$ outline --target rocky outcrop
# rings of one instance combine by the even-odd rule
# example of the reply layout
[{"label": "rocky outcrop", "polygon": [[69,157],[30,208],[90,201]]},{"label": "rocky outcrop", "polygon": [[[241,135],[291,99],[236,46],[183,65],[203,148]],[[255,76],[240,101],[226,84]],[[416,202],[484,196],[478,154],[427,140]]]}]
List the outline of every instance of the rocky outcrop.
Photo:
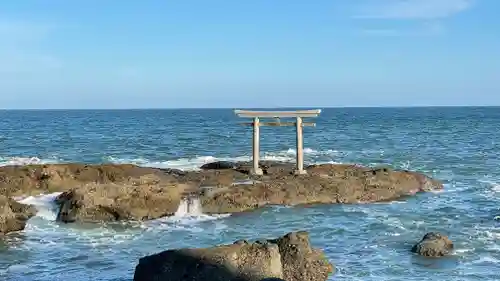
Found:
[{"label": "rocky outcrop", "polygon": [[135,270],[134,281],[168,280],[173,281],[189,280],[194,281],[248,281],[277,280],[263,278],[279,278],[289,281],[325,281],[334,270],[333,265],[328,262],[322,251],[311,247],[308,232],[292,232],[281,238],[250,243],[246,241],[237,241],[233,244],[201,249],[183,249],[169,250],[153,255],[141,258]]},{"label": "rocky outcrop", "polygon": [[25,227],[27,221],[36,214],[36,210],[33,206],[21,204],[10,198],[0,195],[0,236],[10,232],[23,230]]},{"label": "rocky outcrop", "polygon": [[[327,164],[307,167],[308,175],[296,176],[292,175],[290,169],[282,165],[268,168],[268,174],[260,183],[249,185],[237,185],[230,188],[221,188],[219,192],[212,192],[211,196],[201,197],[204,213],[230,213],[254,209],[267,205],[293,205],[323,203],[333,204],[338,203],[364,203],[394,200],[404,196],[413,195],[418,192],[442,188],[442,184],[424,175],[413,172],[403,171],[397,171],[387,168],[373,169],[352,165],[338,165]],[[274,168],[275,173],[269,173]]]},{"label": "rocky outcrop", "polygon": [[[38,165],[0,167],[0,194],[8,196],[25,195],[34,195],[42,193],[63,192],[56,200],[60,207],[59,219],[66,222],[85,221],[144,220],[157,218],[173,214],[178,208],[180,200],[188,194],[192,196],[199,196],[203,211],[207,213],[230,213],[250,210],[267,205],[293,205],[323,203],[363,203],[393,200],[422,191],[442,188],[442,184],[420,173],[382,168],[373,169],[354,165],[336,165],[330,164],[307,166],[308,175],[293,176],[294,165],[289,163],[262,161],[261,165],[265,176],[250,176],[251,163],[233,163],[219,162],[213,165],[207,164],[204,171],[182,171],[171,169],[144,168],[132,165],[96,165],[74,164]],[[239,184],[239,182],[251,180],[250,184]]]},{"label": "rocky outcrop", "polygon": [[148,220],[173,215],[179,206],[182,194],[187,189],[185,185],[178,184],[172,185],[163,185],[158,184],[140,184],[136,185],[122,184],[89,184],[63,193],[56,198],[56,202],[59,206],[59,210],[57,220],[64,222],[72,222],[76,221],[85,222],[91,222],[132,220],[137,221]]},{"label": "rocky outcrop", "polygon": [[449,254],[453,249],[453,244],[451,240],[446,236],[440,233],[430,232],[425,235],[417,244],[413,246],[411,251],[422,256],[429,257],[441,257]]},{"label": "rocky outcrop", "polygon": [[142,177],[151,182],[153,178],[158,181],[164,183],[177,181],[175,173],[167,173],[158,169],[140,167],[133,165],[113,165],[109,164],[97,165],[75,164],[55,164],[51,165],[0,166],[0,194],[10,197],[24,195],[37,195],[42,193],[66,191],[75,187],[90,183],[102,184],[117,183],[127,183],[134,184],[141,181]]}]

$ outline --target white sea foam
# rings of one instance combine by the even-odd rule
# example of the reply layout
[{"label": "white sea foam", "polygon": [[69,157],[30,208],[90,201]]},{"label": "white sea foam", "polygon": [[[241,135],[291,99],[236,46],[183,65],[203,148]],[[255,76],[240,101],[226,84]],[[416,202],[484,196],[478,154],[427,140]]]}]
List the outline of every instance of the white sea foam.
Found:
[{"label": "white sea foam", "polygon": [[459,249],[455,249],[453,252],[459,255],[461,255],[472,252],[476,249],[473,248],[457,248]]},{"label": "white sea foam", "polygon": [[490,255],[485,255],[476,260],[471,262],[471,264],[492,264],[490,263],[496,264],[500,263],[500,260]]},{"label": "white sea foam", "polygon": [[[203,213],[201,204],[198,198],[193,198],[190,200],[186,199],[182,200],[176,212],[173,216],[150,221],[151,223],[146,222],[144,227],[148,227],[148,224],[155,225],[165,223],[190,224],[196,222],[198,222],[217,219],[229,216],[230,215],[208,215]],[[31,196],[23,198],[16,198],[18,202],[25,204],[33,205],[37,210],[36,216],[47,221],[55,221],[57,216],[57,209],[54,201],[57,196],[61,194],[59,191],[54,193],[46,194],[35,196]],[[27,226],[31,228],[35,226]]]},{"label": "white sea foam", "polygon": [[[390,201],[378,202],[374,202],[368,203],[371,205],[389,205],[402,204],[406,204],[409,202],[405,201],[400,201],[396,200],[394,201]],[[359,203],[365,204],[367,203],[361,202]]]},{"label": "white sea foam", "polygon": [[443,193],[447,191],[446,186],[445,184],[445,188],[437,190],[431,190],[428,192],[435,194],[439,194]]},{"label": "white sea foam", "polygon": [[60,160],[55,158],[42,159],[37,157],[21,157],[16,156],[12,157],[0,157],[0,166],[19,166],[23,165],[42,164],[49,164],[56,163],[60,162]]},{"label": "white sea foam", "polygon": [[168,227],[172,226],[172,224],[179,225],[187,225],[198,222],[213,220],[215,220],[229,216],[229,214],[213,215],[204,214],[202,208],[201,204],[198,198],[193,198],[189,199],[183,199],[174,215],[170,217],[166,217],[152,221],[146,224],[151,225],[162,225]]},{"label": "white sea foam", "polygon": [[[145,235],[156,235],[155,232],[166,232],[179,231],[196,233],[200,233],[206,231],[205,227],[200,226],[199,223],[218,220],[230,216],[228,215],[209,215],[203,213],[200,201],[196,198],[182,201],[175,215],[145,222],[118,222],[98,224],[83,224],[66,225],[55,222],[57,214],[57,210],[53,200],[61,193],[52,193],[36,196],[32,196],[15,199],[20,203],[34,205],[38,212],[36,216],[28,221],[24,233],[31,238],[21,243],[14,243],[16,238],[14,237],[9,238],[13,247],[29,250],[33,248],[42,249],[50,249],[55,245],[64,245],[66,239],[77,241],[90,246],[94,251],[103,252],[115,251],[109,245],[116,245],[126,243],[130,243],[135,240],[140,239]],[[216,234],[228,227],[221,220],[210,227]]]},{"label": "white sea foam", "polygon": [[[171,168],[183,170],[196,170],[205,164],[217,161],[233,161],[231,162],[247,161],[251,161],[251,156],[245,156],[229,157],[201,156],[190,158],[183,158],[165,161],[153,161],[142,158],[119,158],[111,156],[105,158],[110,162],[118,164],[131,163],[141,166],[157,168]],[[289,149],[281,152],[266,152],[261,156],[261,160],[288,162],[295,162],[296,149]],[[338,163],[333,161],[337,158],[338,152],[334,150],[319,151],[309,148],[304,148],[304,154],[308,163],[315,163],[306,158],[313,158],[320,156],[330,160],[325,163]]]},{"label": "white sea foam", "polygon": [[486,229],[483,233],[483,235],[487,238],[484,240],[491,241],[496,241],[500,240],[500,232],[495,231],[497,230],[490,229]]},{"label": "white sea foam", "polygon": [[500,193],[500,184],[496,181],[488,179],[480,179],[479,182],[489,185],[491,187],[491,191],[495,192],[496,193]]},{"label": "white sea foam", "polygon": [[494,252],[500,253],[500,244],[495,243],[495,244],[488,245],[486,248],[487,249]]},{"label": "white sea foam", "polygon": [[[131,239],[133,235],[128,233],[118,237],[116,231],[108,227],[104,226],[97,229],[77,229],[62,227],[55,223],[56,213],[53,202],[54,198],[61,193],[54,193],[45,195],[20,198],[18,202],[35,205],[38,211],[37,219],[29,222],[26,229],[28,233],[50,232],[57,237],[64,234],[77,237],[97,245],[112,241],[117,242]],[[155,231],[180,231],[199,232],[204,231],[200,223],[206,221],[219,220],[230,215],[209,215],[203,213],[199,200],[195,199],[190,204],[186,201],[182,202],[174,216],[162,218],[141,223],[135,228],[134,233],[139,229],[146,232]],[[165,161],[154,161],[142,158],[120,158],[109,156],[106,160],[112,163],[122,164],[129,163],[141,166],[163,168],[172,168],[184,170],[196,170],[204,164],[216,161],[251,161],[251,156],[224,157],[202,156],[190,158],[183,158]],[[304,148],[306,162],[315,164],[314,160],[319,158],[329,161],[321,163],[334,163],[343,154],[333,150],[318,151],[310,148]],[[34,157],[12,157],[8,158],[0,158],[0,165],[15,165],[57,163],[56,159],[42,159]],[[296,149],[289,149],[279,152],[264,152],[260,159],[288,162],[295,161]],[[406,230],[401,222],[382,215],[373,218],[400,230]],[[225,221],[217,221],[218,229],[226,228]],[[360,209],[356,211],[366,211],[373,216],[369,210]],[[287,207],[275,207],[278,209]]]},{"label": "white sea foam", "polygon": [[[251,156],[247,155],[232,157],[219,157],[206,155],[204,156],[198,156],[190,158],[184,158],[162,161],[134,157],[128,158],[109,156],[105,157],[106,161],[117,164],[135,164],[140,166],[158,168],[170,168],[184,170],[197,170],[201,166],[208,163],[218,161],[231,161],[235,162],[251,160]],[[13,156],[15,157],[0,157],[0,166],[20,165],[39,164],[48,164],[61,163],[62,161],[56,158],[49,158],[27,157]],[[342,154],[335,150],[328,150],[320,151],[309,148],[304,148],[304,154],[306,162],[311,164],[316,163],[312,160],[317,157],[321,157],[326,160],[320,163],[339,163],[334,161]],[[278,152],[264,152],[260,160],[288,162],[295,162],[296,149],[291,148],[286,150]]]},{"label": "white sea foam", "polygon": [[46,220],[51,221],[55,221],[57,216],[57,212],[56,207],[54,203],[56,197],[62,193],[60,192],[56,192],[54,193],[47,194],[36,196],[31,196],[23,198],[16,198],[18,202],[25,204],[32,205],[37,209],[37,216]]},{"label": "white sea foam", "polygon": [[500,181],[495,178],[485,177],[481,179],[478,179],[478,181],[482,186],[487,188],[481,190],[480,196],[490,199],[497,200],[497,199],[500,195]]},{"label": "white sea foam", "polygon": [[178,208],[174,215],[174,216],[178,217],[195,216],[199,216],[203,214],[202,209],[201,202],[200,204],[199,198],[190,198],[186,199],[182,199],[180,203]]}]

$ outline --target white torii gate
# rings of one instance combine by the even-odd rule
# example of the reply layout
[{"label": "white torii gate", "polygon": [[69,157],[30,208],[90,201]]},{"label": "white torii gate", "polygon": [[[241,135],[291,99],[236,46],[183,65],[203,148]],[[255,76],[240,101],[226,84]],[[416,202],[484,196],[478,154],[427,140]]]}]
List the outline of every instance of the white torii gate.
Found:
[{"label": "white torii gate", "polygon": [[[253,118],[253,122],[245,123],[241,124],[253,126],[253,154],[252,152],[253,167],[250,174],[259,175],[263,174],[262,168],[260,170],[259,163],[260,146],[259,142],[260,134],[259,126],[296,126],[296,166],[295,174],[299,175],[308,173],[304,170],[303,157],[303,126],[314,126],[317,124],[310,122],[303,122],[302,118],[313,117],[317,117],[321,112],[320,108],[315,110],[282,111],[260,111],[238,110],[233,110],[238,117],[249,118]],[[281,122],[279,118],[296,118],[296,122]],[[276,122],[260,122],[260,118],[275,118]]]}]

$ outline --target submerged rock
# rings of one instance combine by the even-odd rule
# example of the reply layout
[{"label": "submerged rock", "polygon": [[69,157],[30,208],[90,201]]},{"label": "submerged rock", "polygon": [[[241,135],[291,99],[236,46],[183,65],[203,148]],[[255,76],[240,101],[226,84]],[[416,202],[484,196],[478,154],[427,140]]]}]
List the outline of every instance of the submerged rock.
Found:
[{"label": "submerged rock", "polygon": [[28,220],[36,214],[36,209],[32,206],[19,203],[12,199],[4,196],[0,194],[0,235],[15,231],[19,231],[24,229]]},{"label": "submerged rock", "polygon": [[431,232],[425,235],[420,242],[413,246],[411,251],[422,256],[431,257],[441,257],[446,255],[450,253],[453,249],[453,244],[451,240],[446,236],[441,233]]},{"label": "submerged rock", "polygon": [[[138,167],[133,165],[101,165],[67,164],[15,166],[0,167],[0,194],[8,197],[18,195],[30,195],[55,192],[64,192],[56,200],[60,207],[58,219],[65,222],[84,221],[144,220],[157,218],[175,213],[182,198],[188,194],[199,197],[204,213],[229,213],[245,211],[268,205],[292,205],[326,203],[363,203],[393,200],[422,191],[443,188],[441,183],[420,173],[407,171],[398,171],[387,168],[369,168],[352,165],[338,165],[330,164],[307,166],[308,175],[293,176],[293,164],[287,163],[265,161],[260,164],[266,175],[254,177],[248,174],[250,167],[247,162],[237,163],[235,169],[211,169],[199,171],[184,171]],[[247,184],[238,184],[245,180]]]},{"label": "submerged rock", "polygon": [[241,241],[228,245],[223,245],[210,248],[194,249],[183,249],[169,250],[140,259],[134,274],[134,281],[168,280],[173,281],[189,280],[194,281],[246,281],[279,280],[274,277],[289,281],[325,281],[334,270],[333,265],[327,261],[322,251],[311,247],[308,232],[294,232],[277,239],[267,240],[268,243],[241,243]]}]

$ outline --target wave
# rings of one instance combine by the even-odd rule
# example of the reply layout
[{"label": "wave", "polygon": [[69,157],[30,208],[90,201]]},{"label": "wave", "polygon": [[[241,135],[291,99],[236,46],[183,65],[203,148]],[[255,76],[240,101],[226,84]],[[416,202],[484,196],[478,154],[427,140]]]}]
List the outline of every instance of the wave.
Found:
[{"label": "wave", "polygon": [[57,208],[54,202],[56,197],[60,195],[61,191],[48,194],[44,194],[37,196],[31,196],[23,198],[15,198],[18,202],[23,204],[32,205],[38,210],[36,216],[44,219],[48,221],[55,221],[57,216]]},{"label": "wave", "polygon": [[500,183],[498,183],[498,181],[491,180],[487,179],[479,179],[478,182],[484,184],[488,186],[492,192],[496,193],[500,193]]},{"label": "wave", "polygon": [[[101,245],[118,244],[136,239],[146,232],[153,233],[164,231],[179,231],[197,233],[204,231],[204,227],[198,224],[205,222],[220,220],[229,217],[229,214],[210,215],[202,213],[199,201],[193,202],[199,206],[190,210],[187,207],[185,202],[179,206],[179,209],[174,216],[160,218],[148,221],[140,222],[130,221],[90,224],[75,224],[68,227],[61,225],[56,222],[57,214],[57,208],[54,199],[62,193],[56,192],[42,195],[14,198],[20,203],[33,205],[37,210],[37,214],[29,220],[24,231],[32,240],[16,243],[16,236],[9,237],[10,244],[23,244],[19,247],[35,247],[39,248],[57,244],[62,238],[73,237],[76,239],[92,245],[93,247]],[[227,227],[222,220],[215,225],[219,232]]]},{"label": "wave", "polygon": [[[144,167],[159,168],[168,168],[188,171],[197,170],[203,165],[211,162],[220,161],[240,162],[241,161],[251,161],[251,155],[243,155],[231,157],[220,157],[209,155],[198,155],[188,158],[182,158],[167,160],[162,160],[150,159],[139,157],[131,157],[123,156],[109,155],[101,158],[100,161],[92,161],[92,163],[132,164]],[[317,150],[310,148],[304,148],[304,160],[305,164],[336,164],[357,163],[361,161],[351,156],[358,154],[365,155],[368,150],[363,150],[359,152],[352,151],[322,150]],[[5,157],[0,157],[0,166],[24,165],[39,164],[52,164],[74,162],[81,162],[81,160],[75,160],[58,158],[52,157],[53,158],[25,157],[21,156]],[[261,153],[261,160],[285,162],[294,163],[296,158],[296,150],[292,148],[286,150],[275,152],[265,152]],[[415,169],[425,171],[425,167],[421,166],[413,166],[411,160],[400,161],[392,163],[396,168],[403,169]],[[441,171],[434,171],[429,171],[430,174],[435,174],[434,176],[447,179],[454,176],[447,173],[442,174]],[[368,162],[363,164],[369,166],[377,166],[381,164],[380,162]],[[369,151],[377,154],[381,151]]]},{"label": "wave", "polygon": [[[126,158],[111,156],[107,156],[103,158],[104,162],[108,162],[116,164],[134,164],[140,166],[156,168],[170,168],[184,170],[195,170],[204,164],[216,161],[231,161],[235,162],[251,160],[251,156],[243,155],[244,156],[228,157],[204,156],[198,156],[190,158],[182,158],[163,161],[153,160],[142,158]],[[43,164],[51,164],[68,162],[62,160],[53,158],[23,157],[16,156],[14,157],[0,157],[0,166],[20,165]],[[289,149],[278,152],[264,152],[261,156],[261,160],[288,162],[295,162],[296,149]],[[315,163],[314,158],[319,157],[326,159],[331,159],[325,163],[337,163],[332,160],[339,155],[338,151],[332,150],[319,151],[309,148],[305,148],[304,151],[305,161],[311,163]]]},{"label": "wave", "polygon": [[[141,166],[157,168],[171,168],[183,170],[195,170],[205,164],[217,161],[229,161],[234,162],[247,161],[251,161],[251,156],[243,155],[245,156],[227,157],[203,156],[199,156],[191,158],[185,158],[163,161],[152,161],[142,158],[116,158],[111,156],[107,157],[107,161],[118,164],[135,164]],[[288,149],[288,150],[277,152],[266,152],[261,155],[260,159],[270,161],[291,162],[295,161],[296,149]],[[331,159],[338,155],[336,150],[319,151],[309,148],[305,148],[304,153],[306,160],[314,160],[312,158],[319,156],[326,156]],[[315,161],[308,161],[312,163]],[[332,163],[336,162],[330,161]]]},{"label": "wave", "polygon": [[0,166],[15,166],[30,165],[49,164],[53,164],[62,162],[59,159],[53,158],[42,159],[37,157],[16,157],[18,156],[10,157],[1,157],[0,155]]}]

